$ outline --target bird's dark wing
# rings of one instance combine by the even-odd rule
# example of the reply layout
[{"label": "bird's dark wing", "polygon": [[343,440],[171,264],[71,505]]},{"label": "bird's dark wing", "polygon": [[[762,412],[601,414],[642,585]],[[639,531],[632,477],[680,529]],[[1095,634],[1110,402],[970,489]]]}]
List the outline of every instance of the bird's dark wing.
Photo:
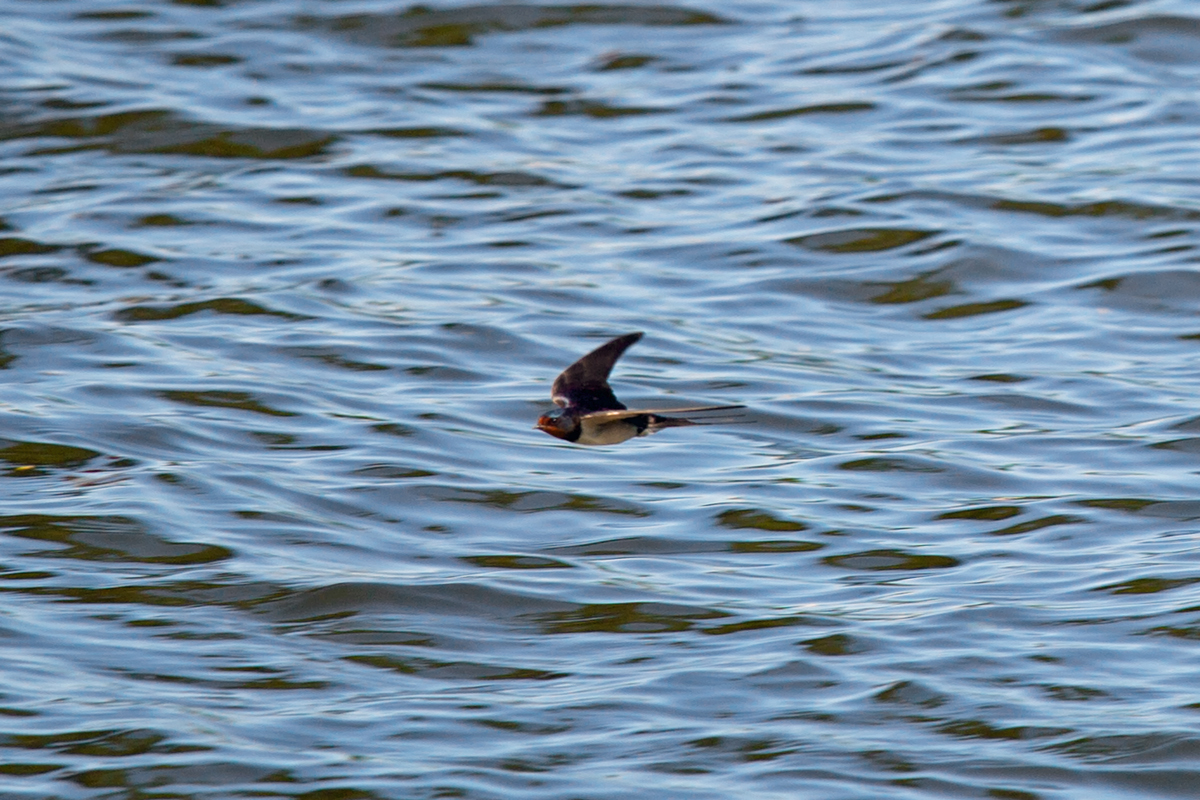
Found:
[{"label": "bird's dark wing", "polygon": [[642,338],[643,333],[635,332],[614,339],[585,355],[569,367],[555,379],[552,389],[552,400],[560,406],[577,408],[584,413],[607,410],[622,410],[626,407],[618,401],[608,384],[607,379],[614,365],[627,348]]},{"label": "bird's dark wing", "polygon": [[665,409],[629,409],[599,410],[585,414],[583,418],[610,421],[644,415],[667,415],[688,414],[726,410],[744,409],[745,405],[723,405],[719,406],[711,406]]}]

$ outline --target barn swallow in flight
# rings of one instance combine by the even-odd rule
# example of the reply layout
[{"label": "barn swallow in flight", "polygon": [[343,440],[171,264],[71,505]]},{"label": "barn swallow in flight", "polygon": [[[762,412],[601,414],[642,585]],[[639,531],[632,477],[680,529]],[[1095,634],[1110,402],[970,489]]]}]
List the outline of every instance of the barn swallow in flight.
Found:
[{"label": "barn swallow in flight", "polygon": [[636,436],[649,435],[665,428],[701,424],[712,424],[723,420],[700,422],[680,417],[664,416],[666,412],[684,414],[740,409],[743,405],[704,406],[675,409],[629,409],[616,398],[607,380],[614,365],[626,349],[642,338],[643,332],[634,332],[614,339],[585,355],[560,374],[553,383],[551,398],[560,408],[541,416],[535,427],[557,438],[583,445],[606,445],[620,443]]}]

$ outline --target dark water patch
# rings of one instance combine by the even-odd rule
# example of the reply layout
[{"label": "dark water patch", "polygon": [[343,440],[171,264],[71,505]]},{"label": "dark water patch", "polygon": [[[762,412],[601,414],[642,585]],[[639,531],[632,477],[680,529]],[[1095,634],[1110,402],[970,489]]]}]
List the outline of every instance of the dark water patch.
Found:
[{"label": "dark water patch", "polygon": [[873,699],[877,702],[923,709],[931,709],[940,707],[950,702],[951,698],[947,695],[929,688],[920,682],[911,680],[901,680],[874,694]]},{"label": "dark water patch", "polygon": [[846,253],[880,252],[899,248],[925,239],[936,234],[938,231],[904,229],[898,228],[863,228],[832,231],[785,239],[786,243],[799,246],[809,250],[838,254]]},{"label": "dark water patch", "polygon": [[563,612],[577,608],[576,604],[465,583],[400,585],[379,583],[340,583],[314,589],[292,590],[262,607],[260,611],[273,621],[294,623],[370,613],[399,614],[429,614],[435,619],[451,616],[471,618],[508,620],[514,623],[529,615]]},{"label": "dark water patch", "polygon": [[737,541],[729,543],[729,551],[737,553],[782,553],[807,552],[822,549],[826,546],[822,543],[803,540],[760,540],[758,541]]},{"label": "dark water patch", "polygon": [[[1156,626],[1149,629],[1147,633],[1159,636],[1166,636],[1178,639],[1193,641],[1200,641],[1200,625],[1193,625],[1189,626]],[[1200,703],[1199,702],[1188,707],[1200,709]]]},{"label": "dark water patch", "polygon": [[951,102],[976,103],[1039,104],[1053,104],[1090,103],[1097,99],[1096,95],[1088,94],[1076,94],[1046,91],[1020,91],[1018,83],[1007,81],[996,81],[953,89],[947,92],[947,100]]},{"label": "dark water patch", "polygon": [[5,762],[0,764],[0,775],[7,775],[15,777],[21,777],[38,776],[57,771],[64,768],[66,764],[44,763]]},{"label": "dark water patch", "polygon": [[1184,227],[1183,229],[1174,229],[1158,230],[1147,233],[1143,238],[1148,241],[1154,241],[1166,239],[1170,239],[1190,235],[1193,231]]},{"label": "dark water patch", "polygon": [[558,680],[569,677],[570,673],[470,662],[451,662],[415,657],[402,657],[391,655],[357,655],[345,657],[346,661],[414,676],[438,680],[455,681],[543,681]]},{"label": "dark water patch", "polygon": [[202,34],[195,31],[168,27],[164,25],[152,27],[134,27],[112,28],[102,31],[95,35],[96,39],[103,42],[111,42],[133,46],[142,46],[173,42],[194,40],[202,38]]},{"label": "dark water patch", "polygon": [[761,554],[807,552],[823,548],[821,543],[802,540],[727,541],[639,536],[548,548],[544,552],[560,555],[601,557],[618,556],[678,555],[712,553],[757,553]]},{"label": "dark water patch", "polygon": [[867,642],[857,637],[845,634],[833,634],[827,636],[811,639],[801,642],[805,649],[814,654],[824,656],[841,656],[854,655],[868,651],[872,649]]},{"label": "dark water patch", "polygon": [[253,440],[268,448],[277,448],[281,449],[293,446],[299,442],[299,438],[291,434],[287,434],[274,431],[252,431],[248,434]]},{"label": "dark water patch", "polygon": [[1200,742],[1187,734],[1152,732],[1141,734],[1120,734],[1082,737],[1046,746],[1045,750],[1064,754],[1086,762],[1101,763],[1119,763],[1124,762],[1143,763],[1168,762],[1185,759],[1190,755],[1194,759]]},{"label": "dark water patch", "polygon": [[73,280],[68,278],[68,271],[58,267],[31,267],[9,271],[6,275],[9,279],[24,283],[38,284],[43,283],[58,283],[84,285],[89,285],[90,281]]},{"label": "dark water patch", "polygon": [[991,195],[942,191],[919,190],[896,193],[886,193],[868,196],[859,200],[865,203],[892,204],[917,201],[931,201],[943,204],[950,208],[970,208],[1041,216],[1050,219],[1089,218],[1118,218],[1136,221],[1159,220],[1193,221],[1200,220],[1200,210],[1191,209],[1184,205],[1169,205],[1141,200],[1115,199],[1076,203],[1068,203],[1022,199]]},{"label": "dark water patch", "polygon": [[1005,373],[992,373],[972,376],[968,380],[1001,383],[1021,383],[1032,379],[1028,376],[1016,375]]},{"label": "dark water patch", "polygon": [[[9,571],[0,566],[0,579],[7,581],[37,581],[50,579],[56,577],[56,573],[42,570],[42,571],[27,570],[21,571]],[[5,710],[0,709],[0,716],[9,715]]]},{"label": "dark water patch", "polygon": [[701,633],[708,635],[719,636],[735,634],[752,631],[758,631],[799,626],[812,626],[819,623],[812,618],[803,616],[785,616],[745,620],[738,622],[714,626],[701,629]]},{"label": "dark water patch", "polygon": [[1022,741],[1032,741],[1049,738],[1058,738],[1076,732],[1069,728],[1037,726],[1020,726],[998,727],[984,720],[972,719],[947,721],[937,727],[937,732],[957,738]]},{"label": "dark water patch", "polygon": [[479,383],[483,376],[476,372],[438,365],[429,366],[413,366],[404,368],[404,373],[411,376],[434,379],[440,382],[462,382]]},{"label": "dark water patch", "polygon": [[1104,591],[1115,595],[1136,594],[1155,594],[1189,586],[1200,582],[1200,577],[1170,578],[1143,577],[1097,587],[1092,591]]},{"label": "dark water patch", "polygon": [[7,273],[7,277],[14,281],[22,283],[56,283],[80,285],[91,285],[95,282],[68,277],[72,274],[59,266],[30,266],[20,270],[13,270]]},{"label": "dark water patch", "polygon": [[460,93],[479,93],[488,94],[495,93],[502,94],[557,95],[573,93],[574,89],[566,86],[543,86],[491,81],[457,83],[443,82],[427,82],[420,84],[420,88],[433,91],[442,91]]},{"label": "dark water patch", "polygon": [[623,556],[676,555],[725,552],[729,547],[726,542],[658,537],[646,537],[638,536],[621,538],[576,545],[561,546],[546,548],[543,552],[566,556],[585,556],[598,557]]},{"label": "dark water patch", "polygon": [[657,190],[642,188],[617,192],[618,196],[636,200],[657,200],[665,198],[671,198],[687,196],[693,194],[692,191],[684,189],[667,189]]},{"label": "dark water patch", "polygon": [[432,182],[446,180],[464,181],[482,186],[495,186],[521,188],[532,187],[571,188],[535,174],[516,171],[486,172],[478,172],[466,170],[454,170],[431,172],[388,172],[368,164],[361,164],[345,168],[344,172],[347,176],[355,178],[382,179],[417,182]]},{"label": "dark water patch", "polygon": [[1057,701],[1066,702],[1088,702],[1098,700],[1110,699],[1110,695],[1105,691],[1084,686],[1066,685],[1045,685],[1040,687],[1049,697]]},{"label": "dark water patch", "polygon": [[297,437],[286,434],[279,434],[272,432],[251,431],[250,436],[264,444],[265,449],[278,451],[319,452],[333,452],[352,449],[352,445],[338,444],[301,444]]},{"label": "dark water patch", "polygon": [[294,321],[312,319],[303,315],[269,309],[259,304],[239,298],[216,298],[208,301],[196,301],[173,305],[139,305],[127,307],[114,312],[113,317],[121,322],[144,322],[173,320],[205,312],[210,312],[222,315],[257,315],[278,317]]},{"label": "dark water patch", "polygon": [[49,244],[19,237],[0,237],[0,258],[25,255],[41,255],[55,252],[62,249],[62,245]]},{"label": "dark water patch", "polygon": [[307,635],[317,638],[341,642],[350,645],[372,646],[421,647],[435,647],[440,645],[437,638],[425,633],[406,631],[356,628],[348,630],[309,631]]},{"label": "dark water patch", "polygon": [[136,268],[162,260],[156,257],[128,250],[116,248],[101,249],[97,250],[85,248],[84,256],[88,261],[105,266],[124,268]]},{"label": "dark water patch", "polygon": [[234,409],[278,417],[289,417],[298,416],[296,413],[273,408],[269,406],[249,392],[222,390],[204,390],[198,391],[170,390],[158,392],[158,396],[170,401],[192,406]]},{"label": "dark water patch", "polygon": [[1159,442],[1149,445],[1152,449],[1161,450],[1168,450],[1182,453],[1193,454],[1200,454],[1200,437],[1189,437]]},{"label": "dark water patch", "polygon": [[943,569],[958,566],[962,563],[954,557],[911,553],[898,550],[887,550],[881,549],[834,556],[823,557],[822,561],[828,565],[846,569],[875,571]]},{"label": "dark water patch", "polygon": [[[763,761],[769,761],[796,753],[800,748],[796,745],[786,746],[783,740],[773,737],[729,736],[704,737],[688,742],[690,746],[699,749],[709,758],[720,755],[739,763],[751,763]],[[695,771],[701,773],[707,772],[708,768],[696,768]]]},{"label": "dark water patch", "polygon": [[631,6],[598,4],[565,6],[544,6],[511,4],[436,9],[418,5],[397,14],[384,16],[363,14],[326,18],[303,16],[295,18],[300,28],[317,28],[329,31],[356,43],[382,47],[436,47],[471,46],[477,36],[495,32],[511,32],[580,25],[692,26],[729,24],[728,20],[710,13],[666,5]]},{"label": "dark water patch", "polygon": [[937,310],[922,315],[922,319],[937,320],[955,319],[996,313],[1018,309],[1029,305],[1028,301],[1013,299],[1005,299],[993,301],[963,304]]},{"label": "dark water patch", "polygon": [[555,725],[535,724],[516,720],[486,719],[473,720],[473,723],[497,730],[539,736],[552,735],[569,731],[572,726],[564,725]]},{"label": "dark water patch", "polygon": [[[388,365],[355,359],[351,358],[328,347],[300,347],[298,348],[283,348],[283,352],[289,353],[305,359],[314,360],[333,368],[355,372],[372,372],[385,371],[392,368]],[[304,319],[309,319],[300,315],[285,314],[288,318],[297,317]],[[282,314],[286,312],[268,312],[274,314]]]},{"label": "dark water patch", "polygon": [[945,467],[936,464],[928,460],[905,456],[877,456],[848,461],[837,465],[838,469],[849,471],[868,472],[900,472],[923,473],[940,473],[946,471]]},{"label": "dark water patch", "polygon": [[1113,510],[1155,518],[1164,518],[1182,521],[1200,520],[1200,501],[1178,501],[1156,500],[1141,498],[1098,498],[1076,501],[1077,505],[1086,507]]},{"label": "dark water patch", "polygon": [[430,477],[436,475],[434,471],[391,464],[370,464],[353,470],[352,475],[382,480],[404,480],[417,478]]},{"label": "dark water patch", "polygon": [[801,69],[796,74],[815,76],[838,75],[856,75],[893,70],[898,67],[907,66],[905,61],[883,61],[882,62],[860,63],[846,63],[814,66]]},{"label": "dark water patch", "polygon": [[145,19],[155,17],[154,13],[148,11],[133,9],[114,9],[101,11],[77,12],[72,15],[74,19],[81,20],[100,20],[104,21],[138,19]]},{"label": "dark water patch", "polygon": [[26,709],[21,709],[5,706],[0,706],[0,717],[19,718],[35,717],[39,716],[39,712]]},{"label": "dark water patch", "polygon": [[1073,217],[1077,216],[1103,218],[1108,217],[1117,217],[1142,221],[1152,219],[1169,219],[1192,220],[1200,219],[1200,212],[1183,208],[1171,207],[1117,200],[1102,201],[1080,204],[1066,204],[1037,201],[1023,201],[1003,199],[991,202],[990,207],[999,211],[1008,211],[1031,214],[1053,218]]},{"label": "dark water patch", "polygon": [[573,569],[575,565],[556,559],[527,555],[484,555],[461,557],[462,561],[482,568],[527,570],[532,569]]},{"label": "dark water patch", "polygon": [[1064,514],[1056,514],[1012,525],[1004,528],[988,532],[992,535],[1005,536],[1023,534],[1050,527],[1064,525],[1081,524],[1089,522],[1086,518]]},{"label": "dark water patch", "polygon": [[404,437],[411,437],[417,433],[417,429],[398,423],[377,423],[370,426],[371,430],[380,433],[391,436]]},{"label": "dark water patch", "polygon": [[614,633],[641,634],[682,632],[694,628],[698,622],[732,616],[727,613],[711,609],[667,603],[613,603],[605,604],[584,605],[572,610],[542,615],[537,618],[542,632],[550,634],[591,633]]},{"label": "dark water patch", "polygon": [[545,100],[533,114],[539,117],[583,116],[595,119],[607,119],[665,113],[673,109],[662,107],[648,107],[620,106],[603,101],[580,98],[569,100]]},{"label": "dark water patch", "polygon": [[623,53],[617,54],[605,55],[594,68],[597,72],[633,69],[640,68],[659,61],[658,57],[646,54]]},{"label": "dark water patch", "polygon": [[716,518],[718,526],[736,529],[750,528],[777,532],[796,531],[806,530],[808,526],[801,522],[793,520],[779,519],[765,510],[749,508],[747,509],[730,509],[718,514]]},{"label": "dark water patch", "polygon": [[[958,290],[953,281],[934,277],[935,273],[929,273],[901,281],[864,284],[873,291],[869,298],[871,303],[882,304],[904,304],[917,302],[946,295]],[[875,287],[884,288],[882,292],[874,293]]]},{"label": "dark water patch", "polygon": [[454,128],[442,126],[414,126],[410,127],[399,127],[367,130],[367,133],[393,139],[410,140],[417,139],[436,139],[469,136],[468,132]]},{"label": "dark water patch", "polygon": [[1131,513],[1138,513],[1150,506],[1154,505],[1159,501],[1139,498],[1102,498],[1077,501],[1078,504],[1086,507],[1119,510]]},{"label": "dark water patch", "polygon": [[140,584],[132,582],[105,588],[89,588],[62,586],[2,587],[6,591],[36,597],[48,597],[70,603],[101,606],[142,606],[150,608],[175,607],[224,606],[247,609],[285,594],[286,589],[268,584],[256,584],[239,576],[226,576],[230,582],[188,580],[182,581],[164,581]]},{"label": "dark water patch", "polygon": [[281,671],[260,667],[222,668],[227,672],[237,671],[260,672],[277,672],[281,674],[268,677],[259,677],[244,679],[220,679],[130,670],[121,670],[123,676],[136,681],[185,686],[226,691],[314,691],[330,688],[330,682],[309,680],[310,681],[295,680],[288,677]]},{"label": "dark water patch", "polygon": [[1000,505],[1002,506],[989,506],[965,509],[940,514],[934,518],[940,520],[953,520],[964,519],[990,521],[998,521],[1022,514],[1022,508],[1018,506]]},{"label": "dark water patch", "polygon": [[116,154],[171,154],[222,158],[285,159],[307,158],[323,154],[338,138],[330,133],[298,129],[232,128],[191,121],[169,110],[150,109],[105,115],[69,117],[35,123],[12,123],[0,126],[0,140],[39,139],[83,139],[81,144],[36,149],[30,155],[51,155],[97,149]]},{"label": "dark water patch", "polygon": [[494,509],[528,513],[559,511],[611,514],[638,517],[647,517],[651,515],[651,511],[635,504],[611,498],[578,494],[542,491],[474,490],[451,487],[428,486],[423,489],[423,495],[438,501],[479,505]]},{"label": "dark water patch", "polygon": [[104,562],[188,565],[206,564],[231,558],[234,554],[228,548],[204,543],[172,541],[153,534],[141,522],[127,517],[113,516],[62,516],[34,514],[0,517],[0,530],[19,538],[56,544],[62,547],[29,554],[42,557]]},{"label": "dark water patch", "polygon": [[815,114],[840,114],[864,112],[874,110],[877,105],[869,102],[842,102],[836,103],[818,104],[766,111],[726,118],[722,121],[738,123],[771,121]]},{"label": "dark water patch", "polygon": [[81,467],[102,454],[86,448],[44,442],[18,441],[0,439],[0,459],[12,467],[9,476],[41,475],[46,473],[40,468],[71,469]]},{"label": "dark water patch", "polygon": [[[173,763],[172,759],[150,766],[133,766],[125,768],[102,768],[83,770],[69,774],[67,778],[71,783],[83,788],[112,794],[120,789],[125,796],[153,795],[158,787],[166,785],[187,786],[191,791],[195,787],[255,787],[244,791],[262,794],[261,784],[292,783],[296,780],[286,771],[248,765],[234,761],[215,761],[192,763]],[[338,800],[376,800],[377,795],[349,790],[343,795],[336,790],[330,795]],[[304,797],[278,791],[273,796]],[[317,790],[309,793],[319,798],[327,790]]]},{"label": "dark water patch", "polygon": [[137,756],[152,753],[180,753],[201,752],[211,748],[200,746],[171,744],[168,734],[156,730],[143,728],[81,730],[39,734],[0,734],[0,741],[4,746],[30,750],[46,750],[65,754],[111,758]]},{"label": "dark water patch", "polygon": [[515,211],[501,214],[489,215],[485,218],[486,222],[509,223],[536,220],[568,215],[575,213],[572,209],[563,207],[545,207],[543,208],[525,208]]},{"label": "dark water patch", "polygon": [[976,137],[963,140],[963,143],[1005,146],[1032,144],[1063,143],[1070,141],[1070,135],[1066,130],[1056,127],[1042,127],[1030,130]]},{"label": "dark water patch", "polygon": [[195,68],[209,68],[225,66],[242,63],[243,59],[236,55],[216,53],[194,52],[190,53],[176,53],[171,58],[171,63],[176,66]]}]

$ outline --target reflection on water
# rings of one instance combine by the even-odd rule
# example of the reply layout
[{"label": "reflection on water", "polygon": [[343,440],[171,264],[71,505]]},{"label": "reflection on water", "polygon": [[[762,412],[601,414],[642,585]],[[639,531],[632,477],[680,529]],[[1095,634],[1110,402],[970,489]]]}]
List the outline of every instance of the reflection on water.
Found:
[{"label": "reflection on water", "polygon": [[[2,411],[0,545],[0,777],[20,797],[568,797],[1059,798],[1192,796],[1198,782],[1194,645],[1200,634],[1196,478],[1200,447],[1195,99],[1200,23],[1180,0],[1048,3],[463,5],[160,2],[34,4],[4,0],[0,253]],[[628,329],[649,334],[621,363],[613,388],[632,407],[748,404],[748,424],[671,431],[617,448],[581,448],[532,431],[555,375],[582,352]]]}]

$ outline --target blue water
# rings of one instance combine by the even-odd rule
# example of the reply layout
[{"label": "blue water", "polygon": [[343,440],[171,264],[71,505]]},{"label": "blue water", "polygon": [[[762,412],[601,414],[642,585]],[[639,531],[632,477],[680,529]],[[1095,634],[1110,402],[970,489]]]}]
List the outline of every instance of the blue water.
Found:
[{"label": "blue water", "polygon": [[[0,796],[16,798],[720,798],[1093,800],[1196,797],[1200,789],[1200,268],[1200,17],[1193,2],[1018,0],[453,5],[319,0],[0,1]],[[612,385],[628,405],[746,404],[735,424],[676,429],[608,448],[575,447],[532,429],[559,371],[610,336],[647,332],[616,366]]]}]

